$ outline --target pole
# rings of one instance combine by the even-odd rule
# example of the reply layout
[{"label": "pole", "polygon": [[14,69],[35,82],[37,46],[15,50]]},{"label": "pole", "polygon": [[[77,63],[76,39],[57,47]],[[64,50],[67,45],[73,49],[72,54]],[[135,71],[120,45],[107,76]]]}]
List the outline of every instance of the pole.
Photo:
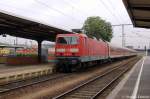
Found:
[{"label": "pole", "polygon": [[40,64],[41,62],[42,56],[41,52],[42,48],[41,46],[42,42],[42,40],[41,40],[36,41],[38,42],[38,60]]},{"label": "pole", "polygon": [[18,38],[16,36],[16,45],[18,45]]},{"label": "pole", "polygon": [[125,43],[126,41],[125,37],[124,26],[128,26],[133,24],[119,24],[117,25],[111,25],[114,26],[121,26],[122,28],[122,47],[125,47]]},{"label": "pole", "polygon": [[122,47],[125,47],[125,35],[124,28],[124,24],[122,24]]}]

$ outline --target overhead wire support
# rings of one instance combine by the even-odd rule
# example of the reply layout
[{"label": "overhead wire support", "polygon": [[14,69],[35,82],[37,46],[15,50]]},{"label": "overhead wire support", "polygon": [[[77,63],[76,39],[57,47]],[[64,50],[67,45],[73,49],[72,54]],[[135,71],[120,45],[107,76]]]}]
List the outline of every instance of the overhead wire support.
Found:
[{"label": "overhead wire support", "polygon": [[111,25],[113,26],[117,26],[128,25],[133,25],[131,24],[117,24],[115,25]]},{"label": "overhead wire support", "polygon": [[125,37],[126,35],[124,31],[124,26],[133,25],[131,24],[119,24],[117,25],[111,25],[114,26],[121,26],[122,28],[122,47],[125,47],[126,45],[126,38]]}]

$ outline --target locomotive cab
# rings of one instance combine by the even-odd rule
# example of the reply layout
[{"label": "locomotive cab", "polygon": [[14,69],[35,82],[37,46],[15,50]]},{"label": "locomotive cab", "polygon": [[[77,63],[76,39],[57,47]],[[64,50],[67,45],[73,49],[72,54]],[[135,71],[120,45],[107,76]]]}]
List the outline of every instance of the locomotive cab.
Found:
[{"label": "locomotive cab", "polygon": [[58,36],[57,39],[56,44],[57,42],[56,47],[56,56],[61,56],[59,57],[66,56],[64,57],[74,56],[78,56],[79,54],[79,46],[78,48],[79,41],[77,36]]},{"label": "locomotive cab", "polygon": [[80,40],[78,34],[60,34],[58,35],[57,35],[56,39],[56,43],[55,54],[58,61],[57,64],[58,66],[56,67],[61,67],[59,66],[64,67],[62,68],[66,71],[64,72],[68,71],[72,71],[70,70],[69,69],[76,65],[80,62],[79,56],[80,56],[79,52],[80,54],[80,47],[79,49]]}]

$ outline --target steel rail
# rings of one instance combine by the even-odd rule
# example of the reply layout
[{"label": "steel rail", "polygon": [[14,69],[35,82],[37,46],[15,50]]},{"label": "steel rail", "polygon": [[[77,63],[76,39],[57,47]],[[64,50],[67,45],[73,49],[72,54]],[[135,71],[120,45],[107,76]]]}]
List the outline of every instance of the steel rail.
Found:
[{"label": "steel rail", "polygon": [[[91,99],[95,99],[102,93],[110,86],[122,76],[124,75],[122,74],[124,74],[132,67],[129,67],[127,68],[116,77],[109,83],[104,87],[102,88],[104,89],[102,89],[98,92],[92,97],[91,98]],[[128,64],[129,64],[129,63],[128,62]]]},{"label": "steel rail", "polygon": [[[43,83],[43,82],[50,81],[50,80],[53,80],[67,76],[67,74],[61,74],[61,75],[57,75],[57,76],[56,75],[52,75],[44,79],[41,78],[40,80],[38,79],[36,81],[33,81],[34,82],[30,81],[30,83],[25,83],[25,84],[18,85],[17,87],[15,86],[15,87],[13,86],[14,84],[13,83],[16,83],[17,84],[18,82],[22,82],[22,81],[19,81],[17,82],[17,81],[16,82],[8,83],[9,84],[1,85],[1,87],[0,87],[0,94],[7,93],[7,92],[10,92],[14,90],[21,89],[21,88],[27,87],[27,86],[31,86],[36,84]],[[6,86],[6,88],[3,88],[3,86]],[[11,87],[11,88],[7,88],[7,86]],[[32,80],[32,79],[28,79],[28,80]],[[12,84],[12,86],[11,85]],[[56,77],[55,76],[56,76]],[[32,82],[32,83],[31,83]]]},{"label": "steel rail", "polygon": [[[97,79],[101,78],[114,71],[115,70],[116,70],[128,64],[130,63],[128,62],[134,62],[132,61],[136,59],[131,59],[133,60],[130,60],[121,65],[119,65],[112,69],[106,72],[101,75],[95,77],[85,82],[84,82],[77,86],[59,95],[55,97],[52,98],[54,99],[58,99],[63,97],[68,95],[66,94],[69,94],[74,91],[75,91],[84,86],[85,86],[90,83],[97,80]],[[96,94],[92,97],[90,98],[93,99],[96,97],[98,96],[96,95],[100,95],[98,94],[102,92],[115,81],[119,78],[117,77],[119,77],[124,73],[128,70],[126,70],[120,74],[118,75],[120,76],[115,77],[115,79],[110,82],[109,85],[107,85]]]}]

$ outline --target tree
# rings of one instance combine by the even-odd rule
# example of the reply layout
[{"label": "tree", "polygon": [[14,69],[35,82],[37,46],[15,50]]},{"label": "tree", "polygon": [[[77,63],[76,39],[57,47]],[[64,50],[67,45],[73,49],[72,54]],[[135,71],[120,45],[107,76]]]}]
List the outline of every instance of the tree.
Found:
[{"label": "tree", "polygon": [[101,39],[107,41],[109,41],[110,42],[113,35],[112,36],[113,31],[112,33],[112,27],[110,23],[105,21],[105,20],[102,19],[98,16],[94,16],[92,17],[88,17],[86,21],[84,23],[83,27],[82,27],[85,32],[86,35],[90,37],[94,37],[93,36],[97,38],[97,39]]}]

